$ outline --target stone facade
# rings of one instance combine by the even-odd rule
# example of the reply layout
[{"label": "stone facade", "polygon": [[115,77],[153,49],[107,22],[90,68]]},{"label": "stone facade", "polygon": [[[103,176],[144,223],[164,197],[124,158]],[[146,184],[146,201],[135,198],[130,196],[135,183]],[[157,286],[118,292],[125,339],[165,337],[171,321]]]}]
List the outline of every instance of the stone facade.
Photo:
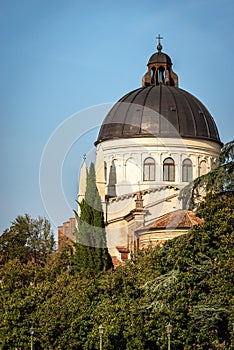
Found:
[{"label": "stone facade", "polygon": [[[124,247],[129,249],[130,254],[133,253],[133,246],[137,247],[136,238],[134,232],[141,226],[147,226],[163,215],[170,213],[178,209],[183,209],[178,197],[181,189],[197,177],[212,170],[216,165],[218,160],[220,149],[220,145],[212,141],[206,140],[172,138],[158,139],[160,138],[134,139],[108,140],[97,145],[97,156],[96,169],[98,176],[97,185],[102,198],[103,208],[105,215],[108,246],[112,256],[118,256],[119,252],[116,247]],[[174,178],[170,181],[164,177],[164,161],[169,158],[174,161]],[[149,158],[154,161],[152,164],[154,175],[149,181],[144,178],[144,161]],[[183,178],[183,165],[185,160],[189,162],[190,178]],[[141,195],[142,205],[142,212],[137,211],[136,201],[139,194]],[[161,236],[166,233],[164,230],[159,238],[159,242],[165,239]],[[175,235],[179,235],[178,230]],[[186,173],[189,169],[185,168]]]},{"label": "stone facade", "polygon": [[76,241],[74,233],[76,228],[76,219],[74,218],[70,218],[68,221],[63,223],[63,225],[59,226],[58,229],[58,249],[61,250],[62,246],[65,244],[70,245],[73,249],[73,243]]}]

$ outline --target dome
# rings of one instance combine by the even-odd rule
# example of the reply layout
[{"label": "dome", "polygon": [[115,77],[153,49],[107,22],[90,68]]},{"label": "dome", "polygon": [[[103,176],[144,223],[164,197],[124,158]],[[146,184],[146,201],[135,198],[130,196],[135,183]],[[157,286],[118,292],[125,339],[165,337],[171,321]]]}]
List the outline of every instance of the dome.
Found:
[{"label": "dome", "polygon": [[172,64],[171,59],[168,55],[162,52],[156,52],[158,53],[154,53],[150,58],[148,62],[148,66],[149,65],[153,63],[159,63],[168,64]]},{"label": "dome", "polygon": [[148,69],[142,79],[142,87],[128,93],[119,100],[110,111],[102,124],[96,144],[106,140],[125,138],[154,137],[170,138],[175,137],[202,139],[213,141],[221,144],[217,128],[213,119],[206,107],[194,96],[188,92],[178,87],[178,75],[173,71],[171,58],[166,54],[162,52],[162,46],[160,40],[162,38],[159,34],[157,38],[159,41],[157,47],[158,52],[154,53],[150,58],[147,65]]},{"label": "dome", "polygon": [[179,136],[183,138],[205,139],[219,143],[221,143],[216,125],[211,115],[204,105],[194,96],[188,92],[175,86],[163,84],[146,86],[132,91],[121,98],[112,108],[104,120],[100,130],[96,144],[108,140],[124,138],[149,137],[162,137],[166,138]]}]

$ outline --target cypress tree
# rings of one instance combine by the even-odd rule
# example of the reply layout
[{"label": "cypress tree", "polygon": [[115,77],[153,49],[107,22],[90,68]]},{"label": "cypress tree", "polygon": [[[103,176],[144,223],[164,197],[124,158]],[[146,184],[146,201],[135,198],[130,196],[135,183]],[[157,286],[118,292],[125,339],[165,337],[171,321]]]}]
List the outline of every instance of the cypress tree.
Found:
[{"label": "cypress tree", "polygon": [[77,236],[75,259],[75,265],[78,271],[80,271],[88,276],[94,275],[107,270],[113,267],[112,260],[107,248],[106,235],[103,210],[102,209],[101,199],[96,184],[95,168],[93,163],[91,163],[87,174],[85,198],[79,203],[80,209],[80,215],[75,211],[78,227],[76,234]]}]

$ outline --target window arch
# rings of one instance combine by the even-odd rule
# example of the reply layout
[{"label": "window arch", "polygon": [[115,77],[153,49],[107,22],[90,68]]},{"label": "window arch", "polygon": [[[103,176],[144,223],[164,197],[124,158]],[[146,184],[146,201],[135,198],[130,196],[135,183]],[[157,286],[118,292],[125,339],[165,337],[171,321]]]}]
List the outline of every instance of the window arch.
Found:
[{"label": "window arch", "polygon": [[192,163],[190,159],[185,159],[182,164],[182,181],[184,182],[188,182],[192,181]]},{"label": "window arch", "polygon": [[199,176],[205,175],[207,172],[207,165],[205,160],[202,160],[200,163]]},{"label": "window arch", "polygon": [[143,169],[143,181],[155,181],[155,160],[153,158],[149,157],[144,160]]},{"label": "window arch", "polygon": [[157,84],[165,83],[165,71],[164,67],[160,66],[157,71]]},{"label": "window arch", "polygon": [[169,157],[170,158],[166,158],[163,163],[163,180],[166,181],[175,181],[175,163],[173,159]]},{"label": "window arch", "polygon": [[155,84],[155,72],[156,68],[154,67],[152,67],[151,72],[151,84]]}]

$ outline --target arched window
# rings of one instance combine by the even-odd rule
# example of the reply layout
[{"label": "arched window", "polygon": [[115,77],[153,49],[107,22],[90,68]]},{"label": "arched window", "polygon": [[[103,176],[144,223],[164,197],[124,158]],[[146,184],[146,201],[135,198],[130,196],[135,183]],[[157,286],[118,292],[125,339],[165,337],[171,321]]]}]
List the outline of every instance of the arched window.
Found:
[{"label": "arched window", "polygon": [[164,160],[163,167],[163,180],[166,181],[175,181],[175,164],[173,159],[169,157]]},{"label": "arched window", "polygon": [[155,84],[155,72],[156,68],[154,66],[151,70],[151,84]]},{"label": "arched window", "polygon": [[155,181],[155,162],[153,158],[149,157],[144,160],[143,171],[143,181]]},{"label": "arched window", "polygon": [[207,172],[207,167],[205,159],[204,161],[203,159],[200,163],[199,176],[205,175]]},{"label": "arched window", "polygon": [[165,83],[165,69],[163,67],[159,67],[157,71],[157,84]]},{"label": "arched window", "polygon": [[192,181],[192,163],[190,159],[185,159],[182,164],[182,181],[184,182],[188,182]]}]

